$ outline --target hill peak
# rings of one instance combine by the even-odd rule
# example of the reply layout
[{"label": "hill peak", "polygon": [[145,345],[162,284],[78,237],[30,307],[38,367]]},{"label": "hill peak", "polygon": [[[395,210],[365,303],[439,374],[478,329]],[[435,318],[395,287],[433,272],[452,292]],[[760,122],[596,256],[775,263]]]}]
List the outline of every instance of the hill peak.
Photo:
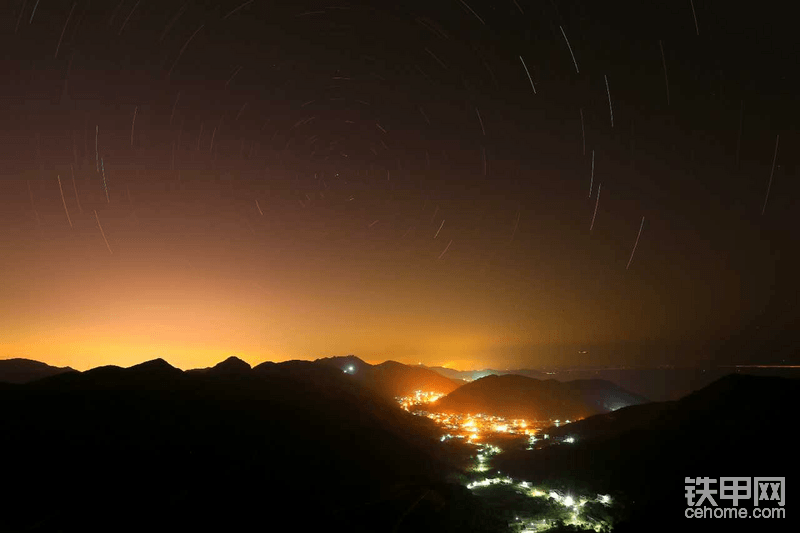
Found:
[{"label": "hill peak", "polygon": [[317,359],[314,363],[320,363],[339,367],[343,371],[351,374],[356,372],[361,368],[372,366],[353,354],[345,356],[337,356]]},{"label": "hill peak", "polygon": [[249,372],[251,369],[251,365],[235,356],[231,356],[223,361],[212,367],[211,371],[215,373],[233,374],[237,374]]},{"label": "hill peak", "polygon": [[425,368],[418,365],[408,365],[395,361],[391,360],[387,360],[375,366],[379,368],[383,367],[384,368],[399,368],[403,367],[416,368]]},{"label": "hill peak", "polygon": [[127,368],[126,370],[138,372],[173,372],[175,371],[180,372],[180,370],[174,367],[162,358],[156,358]]},{"label": "hill peak", "polygon": [[522,418],[539,420],[584,418],[589,415],[615,410],[624,406],[642,403],[646,400],[604,380],[585,380],[561,382],[552,379],[542,380],[514,374],[490,375],[464,385],[439,400],[439,408],[449,412],[473,413],[478,412],[491,413],[509,418]]}]

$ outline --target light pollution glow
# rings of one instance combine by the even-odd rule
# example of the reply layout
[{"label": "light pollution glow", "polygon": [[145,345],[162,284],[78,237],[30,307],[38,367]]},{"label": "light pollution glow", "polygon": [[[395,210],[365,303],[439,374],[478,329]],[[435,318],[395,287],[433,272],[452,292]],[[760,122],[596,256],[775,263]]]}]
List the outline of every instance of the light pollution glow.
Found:
[{"label": "light pollution glow", "polygon": [[[10,241],[3,277],[10,282],[0,301],[0,318],[5,330],[0,342],[0,353],[4,358],[23,357],[81,370],[109,364],[128,366],[160,356],[180,369],[211,366],[233,354],[249,363],[354,354],[372,363],[391,359],[410,364],[445,365],[455,368],[507,367],[512,362],[525,363],[526,349],[578,339],[613,339],[612,333],[621,330],[620,317],[612,313],[592,318],[590,309],[581,310],[579,302],[543,290],[541,300],[512,289],[520,280],[498,275],[489,282],[458,261],[458,254],[421,272],[403,266],[325,258],[325,251],[309,251],[310,260],[300,253],[270,263],[262,257],[243,257],[227,243],[206,242],[191,234],[176,246],[173,235],[143,238],[141,228],[122,235],[125,223],[108,216],[104,222],[117,253],[103,254],[91,223],[75,213],[75,230],[84,240],[73,239],[66,224],[51,229],[54,238]],[[562,313],[550,314],[552,303],[570,306],[574,320],[562,322]],[[140,214],[139,224],[148,224],[146,214]]]},{"label": "light pollution glow", "polygon": [[[751,10],[738,10],[740,33],[719,32],[718,48],[736,50],[709,65],[695,38],[683,39],[675,9],[648,6],[647,19],[665,41],[631,39],[628,30],[640,26],[641,14],[595,9],[581,29],[563,26],[548,50],[539,40],[552,29],[546,17],[522,16],[509,6],[481,32],[459,10],[336,9],[298,17],[298,6],[249,3],[239,12],[221,18],[199,5],[173,20],[173,8],[132,9],[130,24],[111,31],[116,2],[70,12],[67,5],[35,8],[28,2],[3,31],[10,68],[0,70],[0,101],[9,102],[0,137],[0,358],[23,357],[80,369],[109,364],[129,365],[159,356],[180,368],[209,367],[233,353],[250,363],[354,354],[370,362],[389,360],[466,369],[619,364],[695,364],[714,355],[708,345],[726,340],[769,309],[765,324],[796,313],[795,212],[799,180],[793,179],[791,98],[776,77],[793,34],[790,17],[771,17],[767,28],[784,19],[786,44],[766,40],[756,49],[744,35],[762,35]],[[419,39],[420,21],[430,16],[452,37],[450,50]],[[673,106],[661,91],[668,62],[672,80],[695,80],[673,88]],[[337,20],[348,16],[347,31],[321,32],[319,24]],[[762,200],[767,175],[772,194]],[[375,37],[387,46],[372,49]]]}]

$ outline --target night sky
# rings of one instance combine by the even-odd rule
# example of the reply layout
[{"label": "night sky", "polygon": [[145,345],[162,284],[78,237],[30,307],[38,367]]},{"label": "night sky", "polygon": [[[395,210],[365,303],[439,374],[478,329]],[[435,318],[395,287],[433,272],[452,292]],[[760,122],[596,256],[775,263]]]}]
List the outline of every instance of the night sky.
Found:
[{"label": "night sky", "polygon": [[0,357],[25,357],[81,369],[107,364],[127,366],[160,356],[179,368],[207,367],[233,354],[251,363],[354,354],[373,362],[388,360],[463,368],[776,362],[770,352],[731,353],[729,340],[770,324],[779,334],[798,317],[798,109],[798,36],[792,8],[775,2],[743,3],[704,0],[661,2],[569,2],[556,0],[363,2],[124,0],[13,0],[0,7],[0,133]]}]

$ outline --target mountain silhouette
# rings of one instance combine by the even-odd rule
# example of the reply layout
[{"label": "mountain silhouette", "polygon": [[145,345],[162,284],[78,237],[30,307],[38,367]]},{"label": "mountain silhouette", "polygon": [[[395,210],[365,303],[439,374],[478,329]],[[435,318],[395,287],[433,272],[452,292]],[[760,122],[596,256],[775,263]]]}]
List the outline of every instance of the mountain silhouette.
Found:
[{"label": "mountain silhouette", "polygon": [[376,365],[370,365],[357,357],[351,356],[326,358],[315,360],[316,364],[337,368],[341,372],[349,377],[353,381],[387,399],[413,395],[415,391],[421,390],[446,394],[461,386],[463,382],[452,380],[428,368],[417,365],[407,365],[393,361],[389,361]]},{"label": "mountain silhouette", "polygon": [[181,370],[174,367],[162,358],[159,358],[141,363],[127,368],[125,373],[129,376],[136,375],[151,379],[158,377],[162,379],[178,376],[182,374]]},{"label": "mountain silhouette", "polygon": [[[573,381],[581,379],[600,379],[610,381],[628,391],[654,401],[676,400],[711,383],[730,372],[730,367],[716,367],[705,364],[699,367],[610,367],[566,368],[552,369],[548,372],[532,369],[519,369],[505,370],[489,369],[464,371],[441,367],[425,367],[452,379],[470,382],[491,375],[519,375],[537,379],[553,379],[563,382]],[[749,369],[748,373],[762,375],[774,375],[782,377],[792,377],[797,371],[774,369]]]},{"label": "mountain silhouette", "polygon": [[26,383],[54,375],[66,372],[74,372],[75,370],[69,367],[54,367],[41,362],[22,358],[15,358],[13,359],[0,360],[0,382],[7,383],[15,383],[19,384]]},{"label": "mountain silhouette", "polygon": [[229,376],[234,375],[245,375],[251,371],[251,366],[244,361],[234,356],[231,356],[212,367],[200,369],[196,369],[188,370],[187,373],[192,374],[205,374]]},{"label": "mountain silhouette", "polygon": [[[619,494],[630,514],[615,531],[639,531],[652,529],[656,518],[659,530],[700,526],[685,519],[684,478],[689,477],[757,476],[772,475],[795,479],[800,470],[795,459],[796,447],[785,428],[800,396],[800,381],[794,379],[731,374],[679,400],[631,406],[611,413],[597,415],[550,431],[551,437],[572,436],[577,440],[572,444],[553,445],[529,451],[511,451],[497,457],[493,465],[507,473],[536,483],[559,482],[590,492]],[[754,525],[742,520],[724,527],[741,527],[749,531]]]},{"label": "mountain silhouette", "polygon": [[356,531],[497,531],[503,528],[466,489],[449,481],[454,470],[434,434],[430,421],[406,413],[393,402],[354,382],[351,376],[334,367],[303,361],[261,364],[246,372],[227,372],[245,369],[238,361],[226,361],[207,372],[184,372],[159,359],[128,368],[111,366],[53,376],[24,385],[0,386],[0,404],[5,405],[0,455],[5,459],[3,512],[0,516],[0,531],[192,530],[239,531],[277,527],[295,531],[318,530],[320,526]]},{"label": "mountain silhouette", "polygon": [[500,370],[488,368],[479,370],[458,370],[439,366],[427,367],[424,365],[419,365],[424,368],[428,368],[435,371],[440,374],[455,380],[460,380],[468,382],[480,379],[492,375],[505,375],[510,374],[519,375],[539,379],[545,379],[548,375],[544,372],[531,369]]},{"label": "mountain silhouette", "polygon": [[595,414],[610,411],[622,407],[646,402],[646,399],[625,390],[612,383],[604,380],[579,380],[568,382],[561,382],[554,380],[540,380],[523,376],[509,374],[507,375],[491,375],[464,385],[437,401],[436,409],[443,412],[472,413],[483,413],[518,419],[538,420],[542,421],[556,419],[562,420],[583,418]]}]

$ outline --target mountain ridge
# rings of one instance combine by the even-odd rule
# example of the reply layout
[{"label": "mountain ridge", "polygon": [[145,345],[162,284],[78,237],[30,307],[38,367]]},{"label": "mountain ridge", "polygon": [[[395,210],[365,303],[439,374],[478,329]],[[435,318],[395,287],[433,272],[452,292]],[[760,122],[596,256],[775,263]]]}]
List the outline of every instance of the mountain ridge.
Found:
[{"label": "mountain ridge", "polygon": [[22,384],[62,373],[71,372],[78,372],[70,367],[60,367],[52,366],[42,362],[25,358],[0,359],[0,382],[9,383]]},{"label": "mountain ridge", "polygon": [[388,360],[376,365],[370,364],[353,355],[341,357],[333,357],[317,359],[313,363],[337,368],[344,374],[349,375],[353,380],[387,398],[392,399],[397,397],[410,396],[417,390],[424,390],[446,394],[458,388],[463,383],[455,381],[427,368],[416,365],[408,365],[394,361]]},{"label": "mountain ridge", "polygon": [[717,480],[723,476],[749,476],[776,475],[794,478],[798,471],[793,440],[774,433],[786,424],[785,406],[797,405],[800,395],[800,379],[729,374],[679,400],[630,406],[610,413],[600,414],[548,431],[551,437],[575,437],[574,443],[546,445],[540,449],[510,451],[496,458],[494,465],[511,475],[541,483],[566,479],[588,491],[618,494],[633,506],[627,522],[615,531],[640,531],[652,529],[653,516],[659,516],[663,530],[686,526],[681,509],[687,508],[683,491],[684,477],[707,476]]},{"label": "mountain ridge", "polygon": [[624,406],[647,402],[648,400],[623,389],[610,381],[600,380],[581,380],[562,382],[552,379],[543,380],[512,374],[488,376],[464,385],[436,402],[436,409],[446,412],[473,413],[479,412],[517,419],[541,420],[570,419],[584,418],[598,413],[614,410]]},{"label": "mountain ridge", "polygon": [[[390,530],[407,508],[410,512],[399,531],[463,531],[465,521],[493,522],[467,490],[448,481],[448,473],[455,471],[432,429],[432,422],[403,411],[396,403],[359,384],[338,368],[306,361],[261,364],[243,373],[185,372],[157,359],[126,368],[111,366],[53,376],[27,384],[0,386],[0,403],[16,406],[4,418],[4,439],[0,440],[0,456],[16,458],[4,471],[4,480],[16,488],[6,501],[8,512],[0,516],[0,531],[31,528],[36,521],[44,530],[86,531],[105,529],[140,530],[153,522],[168,530],[245,530],[268,519],[294,520],[294,531],[318,529],[320,521],[350,531]],[[464,517],[453,523],[453,507]]]}]

